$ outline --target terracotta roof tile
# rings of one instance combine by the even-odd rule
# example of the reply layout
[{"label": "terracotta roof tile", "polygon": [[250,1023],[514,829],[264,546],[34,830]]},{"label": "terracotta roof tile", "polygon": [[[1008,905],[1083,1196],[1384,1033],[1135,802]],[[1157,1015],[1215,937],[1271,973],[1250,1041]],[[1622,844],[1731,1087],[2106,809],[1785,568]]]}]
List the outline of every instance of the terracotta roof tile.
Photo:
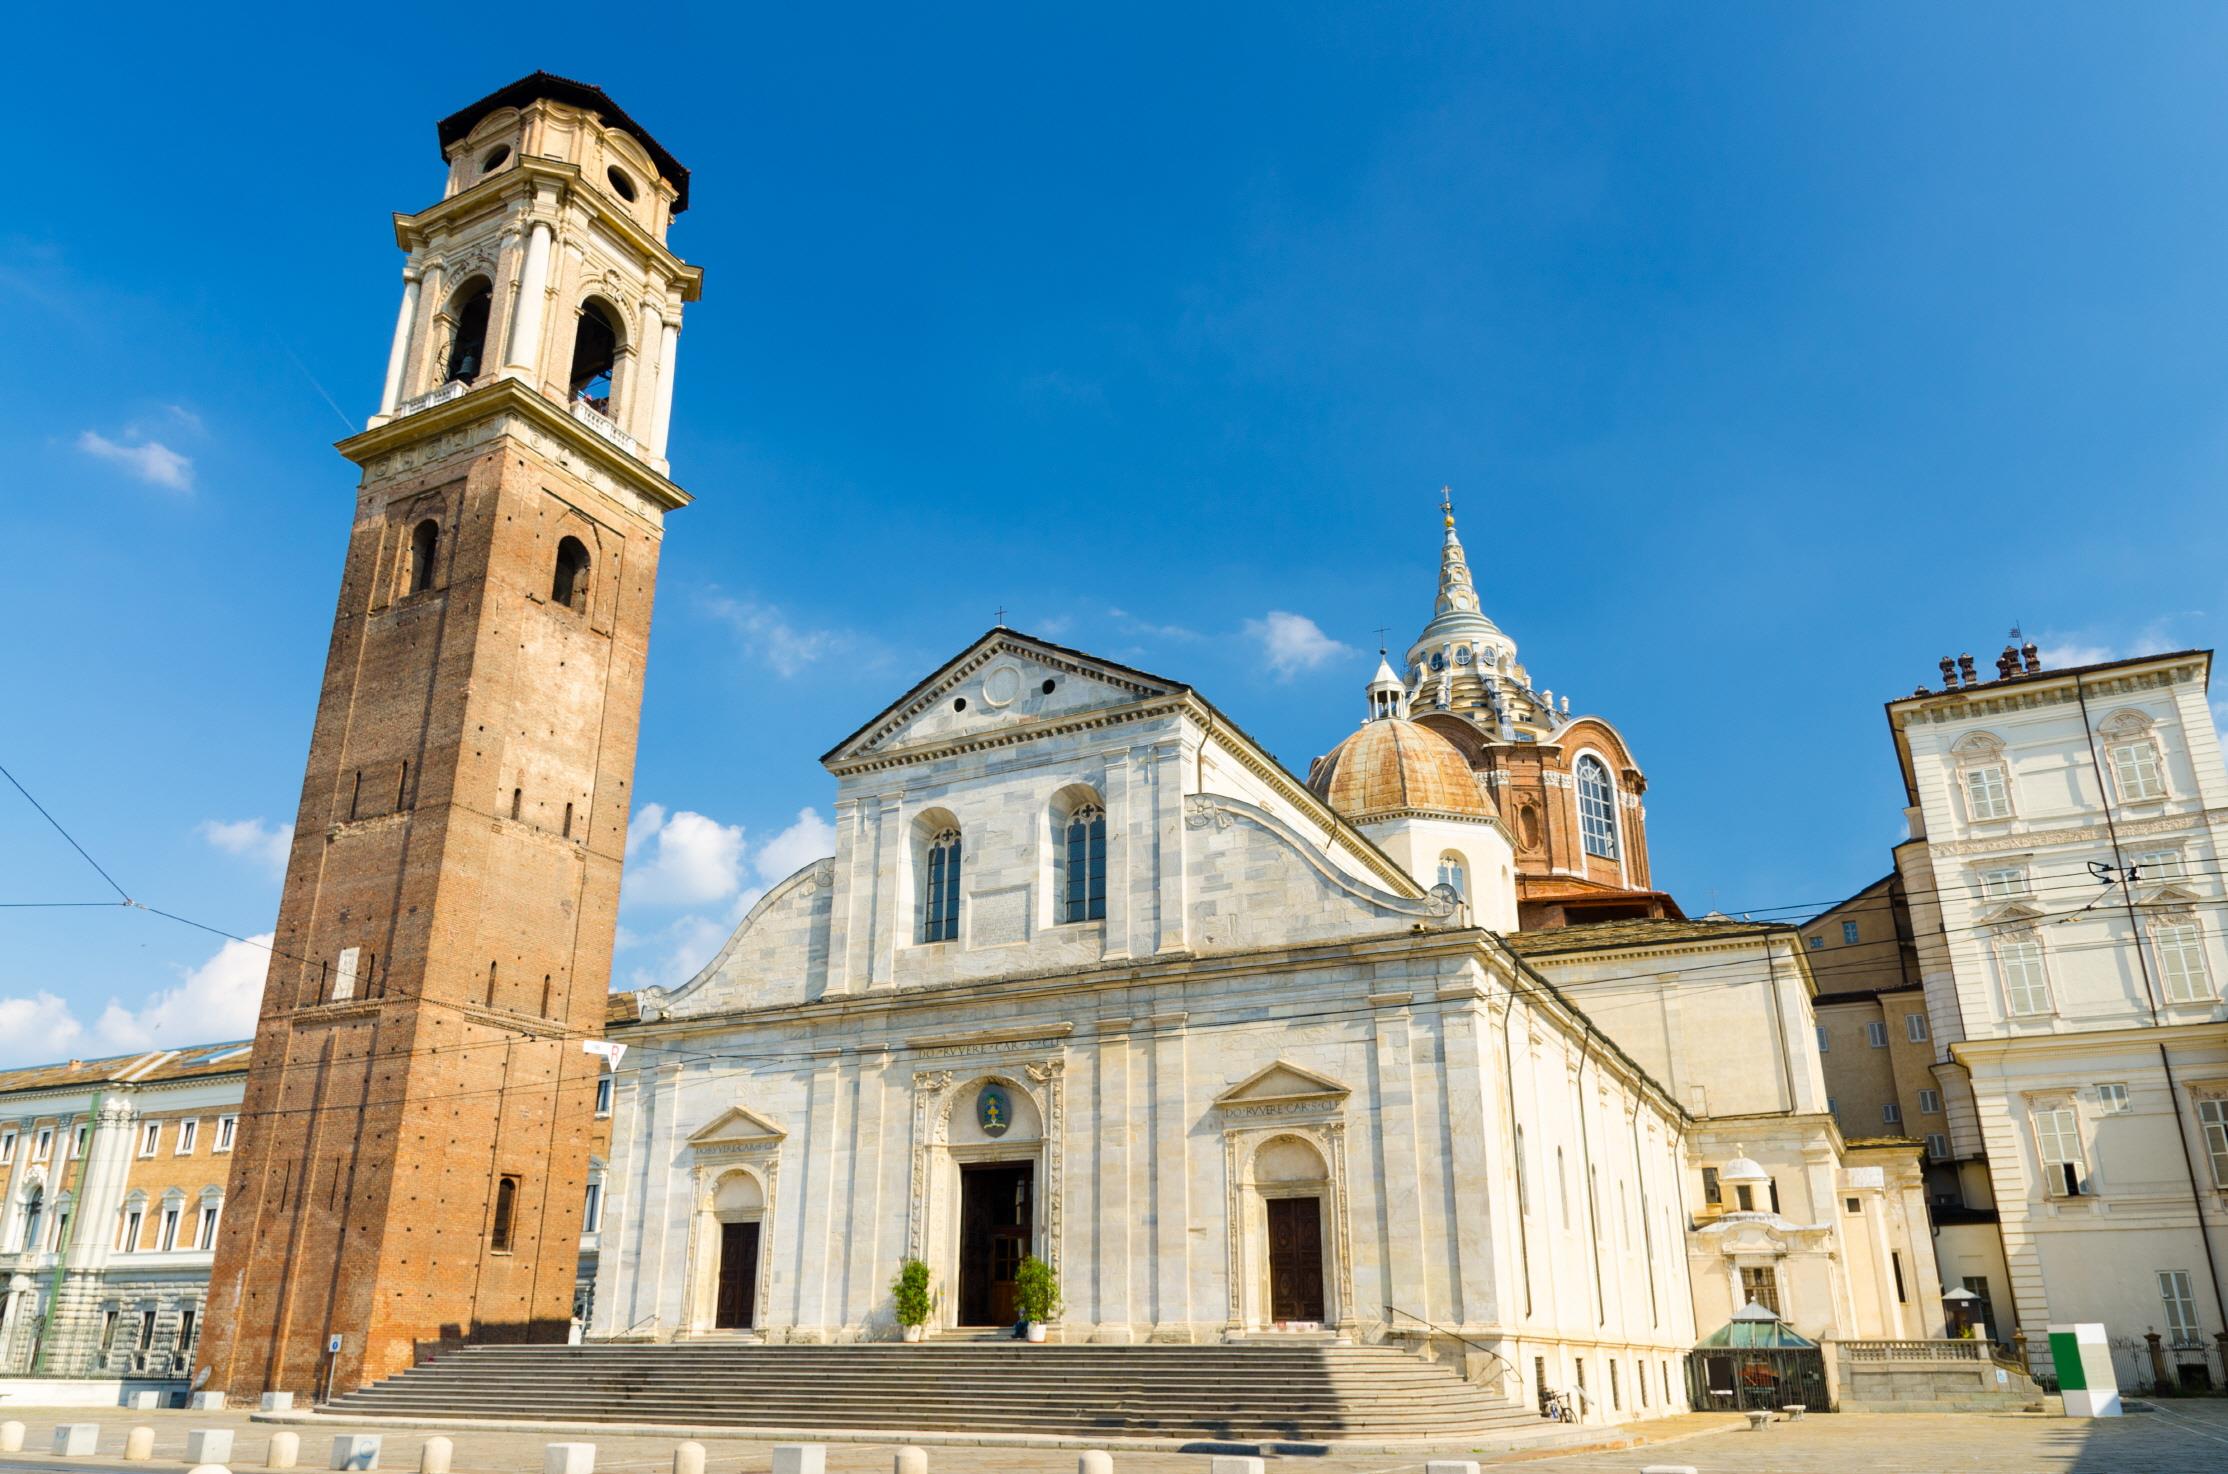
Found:
[{"label": "terracotta roof tile", "polygon": [[1421,725],[1403,720],[1381,719],[1366,723],[1323,758],[1310,776],[1309,787],[1348,819],[1401,810],[1422,810],[1491,818],[1495,811],[1461,752],[1447,739]]},{"label": "terracotta roof tile", "polygon": [[168,1050],[154,1050],[90,1060],[60,1062],[0,1071],[0,1093],[74,1088],[92,1088],[113,1083],[150,1084],[246,1072],[252,1040],[237,1040],[190,1046],[165,1059]]}]

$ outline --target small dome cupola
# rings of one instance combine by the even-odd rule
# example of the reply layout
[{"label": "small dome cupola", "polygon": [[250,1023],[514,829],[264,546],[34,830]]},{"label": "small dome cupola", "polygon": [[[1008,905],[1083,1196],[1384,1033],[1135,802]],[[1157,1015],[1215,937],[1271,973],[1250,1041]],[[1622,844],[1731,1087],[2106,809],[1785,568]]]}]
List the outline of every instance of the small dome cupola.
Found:
[{"label": "small dome cupola", "polygon": [[1379,665],[1367,688],[1370,720],[1405,719],[1408,714],[1407,692],[1399,676],[1390,666],[1386,651],[1381,648]]}]

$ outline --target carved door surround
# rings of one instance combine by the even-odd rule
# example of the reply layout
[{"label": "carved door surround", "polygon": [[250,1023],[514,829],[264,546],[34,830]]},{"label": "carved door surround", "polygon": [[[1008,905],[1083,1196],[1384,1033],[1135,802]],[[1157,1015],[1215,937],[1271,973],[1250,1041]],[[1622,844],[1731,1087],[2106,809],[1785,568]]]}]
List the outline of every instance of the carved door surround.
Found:
[{"label": "carved door surround", "polygon": [[1321,1203],[1324,1324],[1350,1336],[1357,1326],[1344,1111],[1350,1092],[1345,1085],[1281,1059],[1225,1091],[1213,1104],[1221,1117],[1225,1149],[1228,1301],[1226,1335],[1238,1336],[1271,1328],[1268,1201],[1281,1198],[1318,1198]]},{"label": "carved door surround", "polygon": [[728,1223],[758,1223],[756,1286],[751,1297],[756,1327],[765,1328],[774,1313],[770,1293],[780,1150],[786,1133],[770,1119],[737,1105],[721,1113],[688,1137],[691,1156],[691,1219],[685,1275],[686,1298],[682,1335],[706,1334],[714,1330],[717,1313],[722,1245]]},{"label": "carved door surround", "polygon": [[[950,1053],[974,1057],[951,1068],[916,1070],[914,1077],[911,1179],[907,1213],[907,1254],[929,1264],[937,1297],[931,1325],[945,1328],[958,1325],[959,1170],[962,1163],[1027,1162],[1034,1166],[1031,1248],[1059,1277],[1062,1264],[1065,1055],[1059,1053],[1015,1062],[993,1061],[998,1050],[953,1048]],[[968,1120],[955,1131],[955,1113],[963,1106],[972,1109],[982,1087],[996,1083],[1028,1107],[1000,1136],[988,1138]],[[1056,1039],[1035,1039],[1008,1043],[1059,1047]]]}]

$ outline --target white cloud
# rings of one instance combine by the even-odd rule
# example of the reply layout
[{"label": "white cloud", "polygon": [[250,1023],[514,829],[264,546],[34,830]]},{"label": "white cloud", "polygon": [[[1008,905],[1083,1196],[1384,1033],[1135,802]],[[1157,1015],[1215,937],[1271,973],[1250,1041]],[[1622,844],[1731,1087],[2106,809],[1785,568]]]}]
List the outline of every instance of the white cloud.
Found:
[{"label": "white cloud", "polygon": [[628,973],[627,987],[638,989],[655,985],[670,989],[681,986],[717,954],[733,927],[701,915],[691,914],[679,918],[650,935],[636,938],[636,951],[648,950],[650,955],[637,962]]},{"label": "white cloud", "polygon": [[1290,680],[1297,673],[1315,669],[1333,660],[1352,656],[1351,648],[1329,637],[1309,617],[1284,611],[1272,610],[1262,618],[1245,621],[1245,633],[1260,645],[1264,656],[1280,679]]},{"label": "white cloud", "polygon": [[786,878],[813,861],[834,854],[836,837],[833,826],[820,817],[815,809],[808,807],[799,812],[795,821],[760,847],[753,857],[753,866],[760,880],[770,886]]},{"label": "white cloud", "polygon": [[799,627],[777,606],[754,600],[714,594],[705,600],[706,611],[735,630],[745,650],[785,678],[792,678],[830,656],[855,646],[855,638],[843,631]]},{"label": "white cloud", "polygon": [[728,897],[741,884],[745,834],[741,826],[723,824],[687,809],[668,813],[661,805],[648,804],[629,825],[623,895],[628,903],[656,905],[695,905]]},{"label": "white cloud", "polygon": [[248,858],[275,872],[283,874],[292,843],[294,827],[291,823],[273,826],[259,818],[236,821],[204,821],[197,830],[207,842],[226,853]]},{"label": "white cloud", "polygon": [[130,1053],[156,1048],[176,1048],[253,1036],[274,934],[268,933],[243,940],[228,940],[206,962],[186,972],[176,986],[156,991],[135,1008],[111,997],[91,1027],[82,1022],[66,1000],[43,990],[30,997],[0,998],[0,1065],[24,1065]]},{"label": "white cloud", "polygon": [[[2130,634],[2120,631],[2099,631],[2093,628],[2039,633],[2031,636],[2048,671],[2165,653],[2187,647],[2190,641],[2176,632],[2175,625],[2202,615],[2197,610],[2155,617]],[[1991,678],[1994,654],[1976,651],[1976,665],[1985,680]]]},{"label": "white cloud", "polygon": [[173,450],[159,441],[144,440],[136,444],[119,443],[91,430],[85,430],[77,439],[78,448],[89,455],[120,465],[140,480],[182,492],[192,490],[192,458]]}]

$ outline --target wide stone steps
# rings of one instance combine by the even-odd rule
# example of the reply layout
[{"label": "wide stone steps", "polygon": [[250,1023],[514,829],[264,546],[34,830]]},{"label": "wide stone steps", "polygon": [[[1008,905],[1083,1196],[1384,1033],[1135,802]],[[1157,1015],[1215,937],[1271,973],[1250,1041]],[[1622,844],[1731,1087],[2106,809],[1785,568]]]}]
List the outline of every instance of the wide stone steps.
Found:
[{"label": "wide stone steps", "polygon": [[352,1416],[844,1430],[997,1431],[1054,1436],[1311,1440],[1434,1436],[1531,1426],[1530,1412],[1469,1384],[1442,1366],[1387,1348],[1335,1346],[1122,1347],[947,1342],[819,1347],[722,1344],[465,1348],[341,1398],[332,1409]]}]

